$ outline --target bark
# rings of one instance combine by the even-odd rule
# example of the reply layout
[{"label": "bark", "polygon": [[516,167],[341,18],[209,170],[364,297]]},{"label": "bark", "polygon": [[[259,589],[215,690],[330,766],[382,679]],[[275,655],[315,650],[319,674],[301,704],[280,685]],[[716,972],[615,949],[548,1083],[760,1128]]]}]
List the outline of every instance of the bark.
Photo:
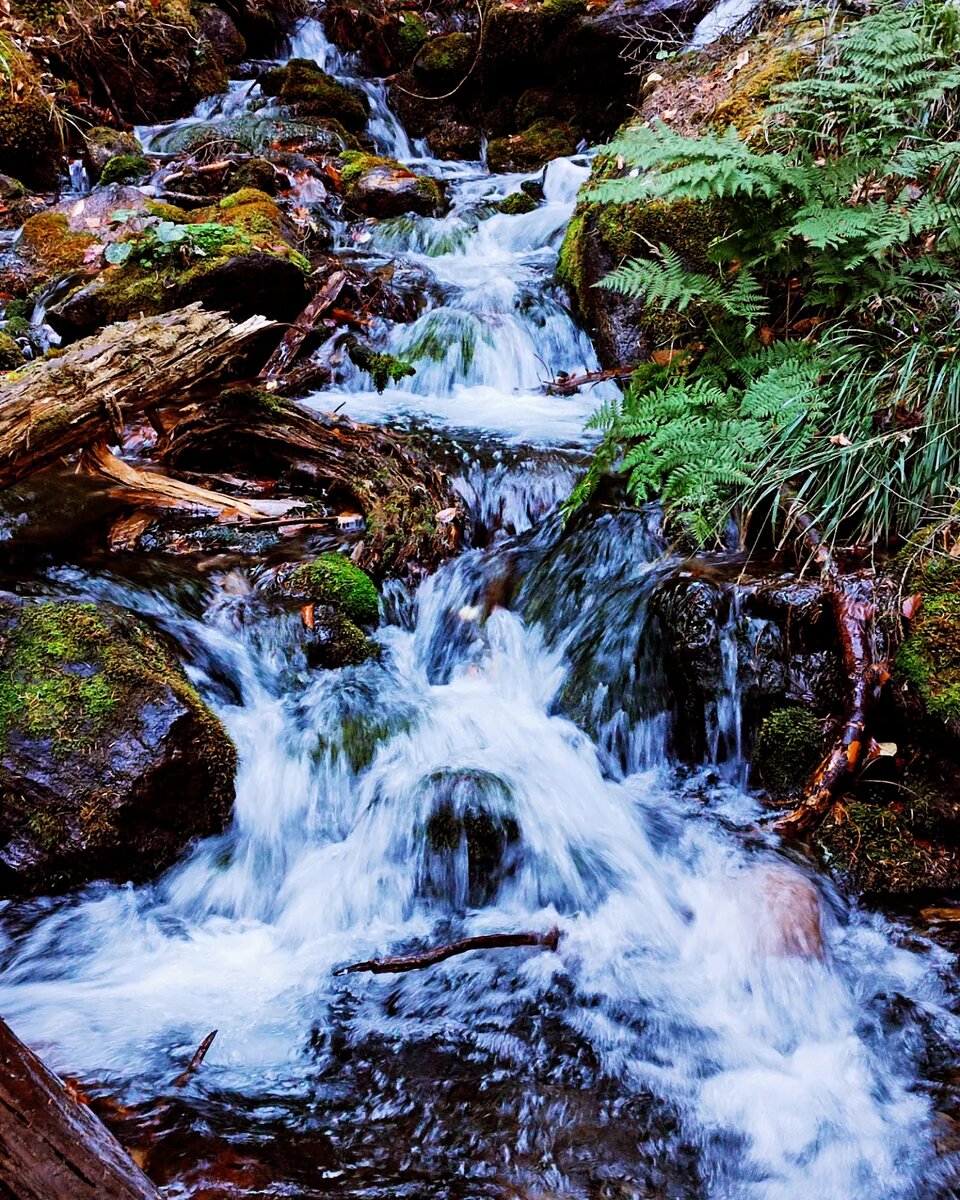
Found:
[{"label": "bark", "polygon": [[475,950],[531,946],[545,947],[553,951],[557,949],[561,935],[560,930],[555,928],[546,933],[532,932],[481,935],[466,938],[413,955],[390,957],[368,960],[337,969],[332,973],[336,976],[358,972],[383,973],[399,973],[426,968],[455,956]]},{"label": "bark", "polygon": [[873,653],[875,605],[855,598],[841,578],[837,564],[815,523],[793,496],[787,495],[790,515],[815,561],[820,564],[824,593],[830,605],[838,631],[845,671],[849,686],[844,723],[829,751],[808,780],[798,806],[774,824],[777,831],[788,836],[806,836],[816,829],[831,809],[844,782],[855,772],[862,758],[868,722],[885,672],[883,665],[875,662]]},{"label": "bark", "polygon": [[161,1200],[157,1190],[88,1107],[74,1098],[61,1080],[48,1070],[32,1051],[0,1019],[0,1196],[16,1200]]},{"label": "bark", "polygon": [[195,305],[158,316],[118,323],[70,347],[62,356],[30,365],[19,379],[0,389],[0,488],[6,487],[61,458],[110,435],[119,438],[125,421],[160,403],[182,404],[194,399],[204,384],[223,381],[275,325],[259,315],[237,325],[224,314],[212,313]]},{"label": "bark", "polygon": [[323,496],[330,509],[362,512],[367,528],[353,555],[359,565],[379,576],[435,566],[458,546],[462,530],[457,497],[444,474],[415,449],[411,441],[380,427],[353,422],[347,417],[328,414],[316,416],[287,401],[272,411],[256,406],[238,408],[226,400],[216,409],[186,417],[173,432],[163,461],[175,470],[224,471],[256,478],[284,476],[284,484],[311,496]]},{"label": "bark", "polygon": [[279,518],[303,505],[295,501],[251,500],[215,491],[163,475],[139,470],[115,456],[101,440],[83,451],[78,470],[112,481],[116,495],[140,509],[168,511],[172,509],[200,516],[210,516],[222,520],[257,520]]}]

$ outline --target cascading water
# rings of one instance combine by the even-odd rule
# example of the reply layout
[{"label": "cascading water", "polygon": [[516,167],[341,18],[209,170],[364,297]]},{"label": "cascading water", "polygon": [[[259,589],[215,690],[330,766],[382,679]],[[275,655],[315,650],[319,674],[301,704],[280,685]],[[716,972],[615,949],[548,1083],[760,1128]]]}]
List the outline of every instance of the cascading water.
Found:
[{"label": "cascading water", "polygon": [[[141,1102],[165,1093],[185,1054],[214,1025],[220,1032],[205,1065],[180,1098],[180,1136],[227,1142],[266,1168],[250,1195],[703,1197],[717,1200],[874,1200],[945,1195],[946,1163],[935,1156],[933,1106],[922,1078],[925,1055],[957,1038],[938,949],[900,945],[896,928],[852,908],[756,830],[757,807],[742,786],[734,648],[727,646],[727,695],[717,705],[717,754],[733,765],[719,785],[677,775],[668,763],[671,705],[646,607],[664,560],[654,521],[623,514],[562,539],[551,510],[573,476],[562,448],[574,444],[596,396],[546,399],[539,380],[595,366],[590,347],[549,286],[557,243],[585,168],[559,161],[546,172],[544,205],[529,215],[482,217],[483,203],[518,186],[518,177],[490,178],[478,164],[427,164],[452,184],[450,216],[382,224],[371,231],[370,255],[401,254],[426,277],[433,303],[412,326],[378,331],[395,353],[425,347],[412,388],[378,397],[356,371],[313,403],[379,419],[404,413],[500,439],[466,467],[458,487],[484,528],[486,548],[465,552],[410,594],[390,588],[380,660],[338,672],[311,673],[303,657],[299,619],[277,616],[258,593],[256,575],[212,576],[198,589],[143,587],[62,567],[52,573],[57,589],[115,601],[150,615],[182,645],[192,677],[229,726],[241,759],[234,822],[150,887],[95,886],[69,898],[5,906],[0,1011],[52,1064]],[[332,975],[336,965],[468,934],[559,927],[559,949],[472,953],[411,976]],[[345,73],[316,25],[306,26],[293,47]],[[171,1167],[166,1195],[192,1195],[191,1183]]]}]

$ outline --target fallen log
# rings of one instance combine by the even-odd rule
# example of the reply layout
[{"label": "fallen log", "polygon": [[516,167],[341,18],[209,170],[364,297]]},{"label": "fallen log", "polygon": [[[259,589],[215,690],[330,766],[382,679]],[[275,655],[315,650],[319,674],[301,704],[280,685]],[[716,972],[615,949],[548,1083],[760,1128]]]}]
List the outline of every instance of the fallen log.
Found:
[{"label": "fallen log", "polygon": [[636,364],[631,366],[614,368],[573,375],[562,373],[544,385],[544,390],[548,395],[567,396],[574,394],[581,387],[611,380],[625,378],[636,373],[637,369]]},{"label": "fallen log", "polygon": [[183,404],[195,398],[202,385],[231,376],[275,324],[257,315],[237,325],[227,315],[192,306],[163,314],[115,324],[69,347],[60,357],[31,364],[17,379],[0,388],[0,488],[6,487],[63,457],[109,436],[119,438],[126,420],[160,404]]},{"label": "fallen log", "polygon": [[179,510],[195,515],[207,515],[222,520],[276,520],[303,506],[302,501],[252,500],[215,491],[163,475],[139,470],[115,456],[103,440],[87,448],[82,452],[78,465],[78,471],[108,480],[117,485],[114,490],[118,496],[140,509]]},{"label": "fallen log", "polygon": [[14,1200],[161,1200],[158,1191],[89,1108],[73,1096],[63,1082],[0,1020],[0,1195]]},{"label": "fallen log", "polygon": [[410,440],[378,426],[354,422],[343,415],[315,415],[289,401],[263,405],[233,402],[227,394],[219,404],[186,414],[173,431],[161,458],[174,471],[226,472],[255,479],[283,477],[284,486],[303,494],[322,497],[329,508],[359,512],[365,518],[366,530],[353,555],[358,564],[378,577],[436,565],[457,547],[463,527],[458,500],[445,474],[418,451]]},{"label": "fallen log", "polygon": [[844,722],[830,749],[806,783],[800,801],[792,811],[775,823],[775,829],[783,835],[801,837],[810,834],[820,824],[832,807],[842,784],[855,772],[862,758],[869,718],[886,674],[884,664],[875,662],[874,645],[875,604],[854,597],[842,579],[835,559],[816,524],[793,494],[786,494],[788,513],[814,560],[820,564],[823,588],[835,620],[841,647],[845,674],[849,685]]},{"label": "fallen log", "polygon": [[368,960],[337,968],[333,973],[335,977],[351,973],[369,972],[374,974],[389,973],[399,973],[426,968],[455,956],[476,950],[532,946],[544,947],[556,952],[562,932],[557,927],[545,933],[530,932],[478,935],[435,947],[415,955],[388,957]]}]

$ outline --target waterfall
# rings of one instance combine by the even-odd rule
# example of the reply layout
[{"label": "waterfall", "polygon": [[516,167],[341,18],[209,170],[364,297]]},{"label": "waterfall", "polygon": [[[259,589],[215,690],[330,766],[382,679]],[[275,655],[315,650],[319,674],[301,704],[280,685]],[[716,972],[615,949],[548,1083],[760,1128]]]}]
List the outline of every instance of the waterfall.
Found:
[{"label": "waterfall", "polygon": [[[0,1012],[55,1066],[137,1102],[164,1094],[185,1053],[215,1026],[220,1034],[181,1103],[181,1138],[216,1136],[270,1163],[271,1196],[663,1196],[720,1200],[902,1200],[939,1194],[933,1103],[923,1074],[927,1049],[957,1037],[941,952],[852,905],[759,827],[760,807],[745,789],[735,605],[718,629],[725,672],[711,727],[720,776],[680,772],[670,758],[671,702],[648,602],[666,560],[654,513],[621,513],[564,536],[554,510],[577,474],[584,419],[613,385],[564,400],[543,394],[542,380],[597,367],[590,344],[551,281],[559,242],[588,168],[582,159],[556,161],[545,170],[543,204],[526,216],[489,215],[490,203],[520,186],[521,176],[490,176],[479,163],[437,163],[414,149],[388,107],[382,83],[363,79],[379,147],[445,179],[450,214],[373,224],[365,249],[373,263],[393,258],[420,281],[427,305],[413,324],[374,328],[377,345],[417,359],[411,384],[380,394],[349,364],[308,404],[378,421],[417,419],[444,428],[469,446],[457,487],[482,531],[478,544],[411,591],[396,583],[387,590],[380,659],[332,673],[308,669],[298,617],[278,616],[260,596],[256,569],[205,578],[202,595],[64,567],[54,574],[61,590],[126,605],[156,620],[181,646],[193,681],[224,720],[241,754],[234,819],[224,835],[197,844],[161,879],[146,887],[94,885],[71,896],[3,906]],[[339,965],[470,934],[559,927],[557,951],[518,949],[465,955],[411,976],[333,975]],[[312,20],[299,28],[290,50],[347,79],[357,73]],[[234,121],[252,98],[247,84],[196,118]],[[181,1180],[167,1194],[193,1194]]]}]

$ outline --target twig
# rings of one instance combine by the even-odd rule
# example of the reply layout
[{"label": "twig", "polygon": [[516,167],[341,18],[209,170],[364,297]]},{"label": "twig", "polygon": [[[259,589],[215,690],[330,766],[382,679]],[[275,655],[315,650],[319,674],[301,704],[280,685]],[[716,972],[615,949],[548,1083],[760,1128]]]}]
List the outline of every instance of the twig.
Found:
[{"label": "twig", "polygon": [[331,274],[315,297],[310,302],[295,323],[287,330],[278,346],[260,373],[260,378],[266,380],[274,379],[282,375],[295,358],[306,338],[314,327],[318,317],[335,303],[347,281],[346,272],[336,271]]},{"label": "twig", "polygon": [[177,1088],[182,1088],[202,1064],[218,1032],[215,1028],[202,1041],[192,1057],[187,1067],[173,1082],[172,1087]]},{"label": "twig", "polygon": [[531,932],[480,935],[466,938],[413,955],[373,959],[338,968],[332,973],[336,976],[357,972],[386,973],[399,973],[426,968],[450,958],[473,950],[504,948],[526,946],[540,946],[556,951],[562,933],[557,927],[545,933]]}]

